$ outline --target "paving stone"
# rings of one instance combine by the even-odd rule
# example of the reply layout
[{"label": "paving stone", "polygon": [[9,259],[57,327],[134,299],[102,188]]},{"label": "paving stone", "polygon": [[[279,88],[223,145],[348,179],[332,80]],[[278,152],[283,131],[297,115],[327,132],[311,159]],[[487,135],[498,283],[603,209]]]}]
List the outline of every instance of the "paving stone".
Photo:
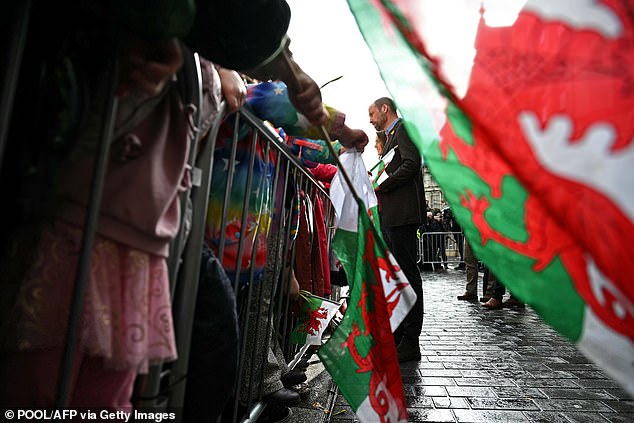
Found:
[{"label": "paving stone", "polygon": [[439,423],[444,422],[455,422],[454,416],[451,410],[445,409],[433,409],[409,408],[408,406],[408,422],[435,422]]},{"label": "paving stone", "polygon": [[487,369],[494,369],[495,365],[492,363],[484,363],[473,361],[471,362],[447,362],[443,363],[444,367],[448,369],[468,370]]},{"label": "paving stone", "polygon": [[459,387],[448,386],[446,389],[450,396],[461,397],[495,397],[495,395],[491,388],[487,387]]},{"label": "paving stone", "polygon": [[539,379],[579,379],[570,372],[562,371],[531,371],[530,373],[534,378]]},{"label": "paving stone", "polygon": [[617,389],[615,383],[610,379],[604,378],[606,379],[580,379],[575,383],[584,388],[604,388]]},{"label": "paving stone", "polygon": [[[571,423],[570,419],[565,416],[567,415],[563,413],[551,412],[545,412],[525,412],[526,417],[532,422],[537,423]],[[607,423],[607,419],[606,421],[602,416],[593,415],[595,423]]]},{"label": "paving stone", "polygon": [[497,378],[510,378],[514,380],[516,379],[529,378],[533,378],[533,377],[530,371],[523,369],[494,369],[494,370],[488,370],[489,376]]},{"label": "paving stone", "polygon": [[[594,371],[596,370],[596,366],[590,363],[585,362],[579,363],[575,363],[568,362],[564,363],[552,363],[547,366],[554,370],[578,371],[585,371],[589,370]],[[604,373],[602,378],[606,379],[607,377]]]},{"label": "paving stone", "polygon": [[536,363],[523,361],[522,363],[515,361],[508,361],[510,362],[498,363],[494,363],[494,368],[500,370],[534,371],[544,371],[549,370],[549,366],[543,363]]},{"label": "paving stone", "polygon": [[462,409],[466,409],[470,408],[465,398],[445,397],[432,397],[433,403],[436,408],[441,408]]},{"label": "paving stone", "polygon": [[442,369],[419,369],[420,373],[421,373],[422,377],[449,377],[456,378],[465,377],[461,371],[452,369],[446,369],[440,368]]},{"label": "paving stone", "polygon": [[404,392],[405,396],[420,396],[439,397],[443,397],[449,394],[444,386],[432,386],[410,385],[404,385]]},{"label": "paving stone", "polygon": [[562,414],[567,418],[570,423],[605,423],[611,421],[605,415],[579,412],[580,413],[567,412]]},{"label": "paving stone", "polygon": [[543,379],[525,378],[521,378],[514,381],[518,386],[538,387],[542,388],[547,387],[578,388],[580,387],[575,380],[569,379]]},{"label": "paving stone", "polygon": [[443,365],[443,363],[419,362],[417,366],[420,369],[441,369],[445,368]]},{"label": "paving stone", "polygon": [[440,356],[436,356],[428,357],[429,362],[441,362],[445,363],[456,362],[474,362],[475,358],[471,356],[451,355],[444,355]]},{"label": "paving stone", "polygon": [[603,412],[603,413],[612,411],[612,409],[602,402],[593,400],[573,399],[534,399],[535,403],[543,410],[550,411],[566,411]]},{"label": "paving stone", "polygon": [[547,398],[541,389],[536,388],[514,387],[491,387],[492,391],[500,398],[526,398],[530,399],[535,398]]},{"label": "paving stone", "polygon": [[606,420],[612,423],[630,423],[634,422],[634,414],[623,414],[621,415],[609,415],[603,416],[607,419]]},{"label": "paving stone", "polygon": [[617,412],[620,412],[634,414],[634,400],[630,399],[625,401],[603,401],[604,403]]},{"label": "paving stone", "polygon": [[487,378],[459,378],[454,379],[456,385],[461,386],[486,386],[490,387],[507,386],[516,386],[511,379],[499,378],[494,378],[491,377]]},{"label": "paving stone", "polygon": [[425,396],[407,396],[407,394],[405,398],[406,400],[406,404],[408,408],[434,408],[433,401],[431,397]]},{"label": "paving stone", "polygon": [[542,388],[541,391],[549,398],[553,399],[557,398],[580,399],[604,399],[611,400],[616,399],[604,390],[588,389],[570,389],[548,388]]},{"label": "paving stone", "polygon": [[494,398],[468,398],[467,401],[471,408],[476,409],[491,409],[514,410],[541,410],[531,399],[513,398],[506,399]]},{"label": "paving stone", "polygon": [[436,386],[451,386],[456,385],[455,379],[448,377],[421,377],[419,384],[423,385]]},{"label": "paving stone", "polygon": [[[459,372],[462,377],[467,377],[465,378],[474,377],[480,377],[484,378],[492,376],[492,374],[490,370],[460,370]],[[455,371],[453,370],[446,370],[449,371]]]},{"label": "paving stone", "polygon": [[458,422],[463,423],[522,423],[531,421],[520,411],[505,411],[483,410],[453,410]]},{"label": "paving stone", "polygon": [[606,379],[606,376],[604,372],[597,370],[592,371],[590,370],[570,370],[569,373],[580,379]]}]

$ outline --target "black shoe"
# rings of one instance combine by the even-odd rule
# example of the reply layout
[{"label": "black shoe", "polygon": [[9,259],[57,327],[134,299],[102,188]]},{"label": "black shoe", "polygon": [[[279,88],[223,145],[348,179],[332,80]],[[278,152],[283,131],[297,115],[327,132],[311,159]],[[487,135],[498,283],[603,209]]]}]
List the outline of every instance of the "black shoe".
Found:
[{"label": "black shoe", "polygon": [[279,405],[290,406],[295,405],[301,402],[301,398],[299,394],[292,390],[286,388],[282,388],[274,392],[263,396],[262,400],[268,404],[275,405]]},{"label": "black shoe", "polygon": [[267,405],[267,406],[260,416],[258,417],[257,422],[264,423],[280,423],[289,421],[292,415],[292,411],[289,407],[280,405]]},{"label": "black shoe", "polygon": [[478,298],[477,294],[473,293],[466,292],[462,295],[457,296],[458,301],[459,300],[470,301],[476,301],[479,299]]},{"label": "black shoe", "polygon": [[304,371],[309,367],[309,357],[304,357],[300,359],[295,366],[296,371],[297,370]]},{"label": "black shoe", "polygon": [[456,270],[465,270],[465,264],[463,263],[460,263],[452,269]]},{"label": "black shoe", "polygon": [[299,384],[306,381],[307,377],[304,372],[298,369],[295,369],[283,375],[280,379],[285,387],[288,388]]},{"label": "black shoe", "polygon": [[401,342],[396,349],[399,363],[409,362],[410,361],[419,361],[421,358],[420,349],[418,345],[415,346],[408,343]]}]

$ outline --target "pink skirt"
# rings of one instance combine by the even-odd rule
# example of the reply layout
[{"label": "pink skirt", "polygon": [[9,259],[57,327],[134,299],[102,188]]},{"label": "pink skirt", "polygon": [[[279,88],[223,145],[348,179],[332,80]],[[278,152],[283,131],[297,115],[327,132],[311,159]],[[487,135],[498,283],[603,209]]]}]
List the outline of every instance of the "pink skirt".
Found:
[{"label": "pink skirt", "polygon": [[[105,366],[114,370],[133,369],[140,373],[146,373],[149,365],[157,362],[174,360],[177,356],[173,328],[167,266],[165,258],[140,251],[97,235],[93,245],[89,281],[85,292],[79,342],[80,349],[89,355],[103,358]],[[9,349],[14,351],[61,347],[64,343],[81,241],[81,229],[64,223],[57,222],[43,231],[35,259],[26,279],[21,285],[17,303],[11,317],[13,334],[9,338]]]}]

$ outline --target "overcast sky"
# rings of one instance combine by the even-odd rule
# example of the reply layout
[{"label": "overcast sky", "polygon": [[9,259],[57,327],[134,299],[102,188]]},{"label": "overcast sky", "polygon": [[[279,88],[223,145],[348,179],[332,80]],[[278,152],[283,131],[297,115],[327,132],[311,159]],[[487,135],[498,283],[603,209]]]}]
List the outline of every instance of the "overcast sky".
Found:
[{"label": "overcast sky", "polygon": [[369,123],[368,108],[371,102],[380,97],[389,95],[370,52],[361,35],[345,0],[287,0],[292,12],[289,34],[291,38],[291,50],[295,59],[306,72],[320,85],[343,74],[341,79],[323,88],[322,95],[325,103],[340,110],[345,113],[348,126],[364,130],[370,139],[363,156],[367,168],[371,167],[378,159],[374,148],[375,130]]},{"label": "overcast sky", "polygon": [[[368,135],[370,142],[364,153],[364,161],[369,169],[378,159],[374,146],[375,130],[369,123],[368,107],[371,102],[380,97],[389,95],[370,52],[361,35],[345,0],[287,0],[292,12],[289,31],[292,52],[300,66],[321,85],[333,78],[343,75],[341,79],[323,88],[322,95],[325,103],[346,113],[348,125],[365,131]],[[417,0],[410,4],[413,11],[418,10],[427,17],[424,28],[419,28],[424,36],[434,33],[436,37],[426,37],[428,49],[433,56],[445,54],[445,71],[459,95],[465,93],[474,54],[474,40],[480,16],[479,12],[482,2],[487,11],[484,16],[488,26],[511,25],[526,0]]]}]

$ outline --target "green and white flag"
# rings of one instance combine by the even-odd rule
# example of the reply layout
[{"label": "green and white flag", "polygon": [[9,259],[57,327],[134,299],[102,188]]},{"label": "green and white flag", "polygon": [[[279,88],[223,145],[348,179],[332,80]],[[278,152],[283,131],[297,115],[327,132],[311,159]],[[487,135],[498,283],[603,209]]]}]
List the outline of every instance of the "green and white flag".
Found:
[{"label": "green and white flag", "polygon": [[385,169],[389,164],[394,156],[397,147],[393,148],[380,159],[378,163],[373,166],[370,170],[370,180],[371,178],[373,189],[379,186],[383,181],[387,179],[388,175],[385,171]]},{"label": "green and white flag", "polygon": [[438,0],[347,0],[351,10],[405,122],[407,130],[444,193],[476,254],[516,296],[532,306],[542,317],[634,396],[634,248],[630,248],[634,237],[634,96],[631,89],[634,72],[634,27],[631,0],[504,1]]},{"label": "green and white flag", "polygon": [[[392,330],[397,327],[416,300],[416,296],[388,249],[371,219],[368,204],[375,204],[371,198],[374,194],[360,152],[345,152],[341,158],[342,164],[354,182],[360,203],[355,200],[345,184],[332,180],[331,195],[337,216],[337,227],[332,245],[344,268],[350,284],[350,302],[343,319],[330,338],[318,351],[318,356],[348,402],[362,422],[406,422],[408,418],[399,365]],[[341,184],[340,189],[332,190],[336,184]],[[343,193],[344,198],[339,198],[339,193]]]},{"label": "green and white flag", "polygon": [[300,297],[303,302],[297,323],[290,337],[290,342],[296,344],[321,345],[322,337],[325,330],[332,319],[342,304],[320,297],[316,296],[306,291],[301,291]]},{"label": "green and white flag", "polygon": [[358,236],[358,214],[362,213],[368,216],[376,231],[377,241],[381,243],[383,251],[372,265],[376,265],[387,301],[391,327],[394,331],[407,314],[416,300],[416,296],[407,279],[394,257],[388,249],[381,236],[376,195],[367,174],[361,153],[354,151],[347,151],[340,156],[340,161],[350,177],[353,185],[363,204],[363,209],[359,211],[359,207],[339,171],[332,180],[330,191],[331,198],[335,212],[337,230],[333,239],[333,248],[345,270],[351,285],[355,283],[356,278],[350,276],[356,269],[357,255],[359,251]]}]

